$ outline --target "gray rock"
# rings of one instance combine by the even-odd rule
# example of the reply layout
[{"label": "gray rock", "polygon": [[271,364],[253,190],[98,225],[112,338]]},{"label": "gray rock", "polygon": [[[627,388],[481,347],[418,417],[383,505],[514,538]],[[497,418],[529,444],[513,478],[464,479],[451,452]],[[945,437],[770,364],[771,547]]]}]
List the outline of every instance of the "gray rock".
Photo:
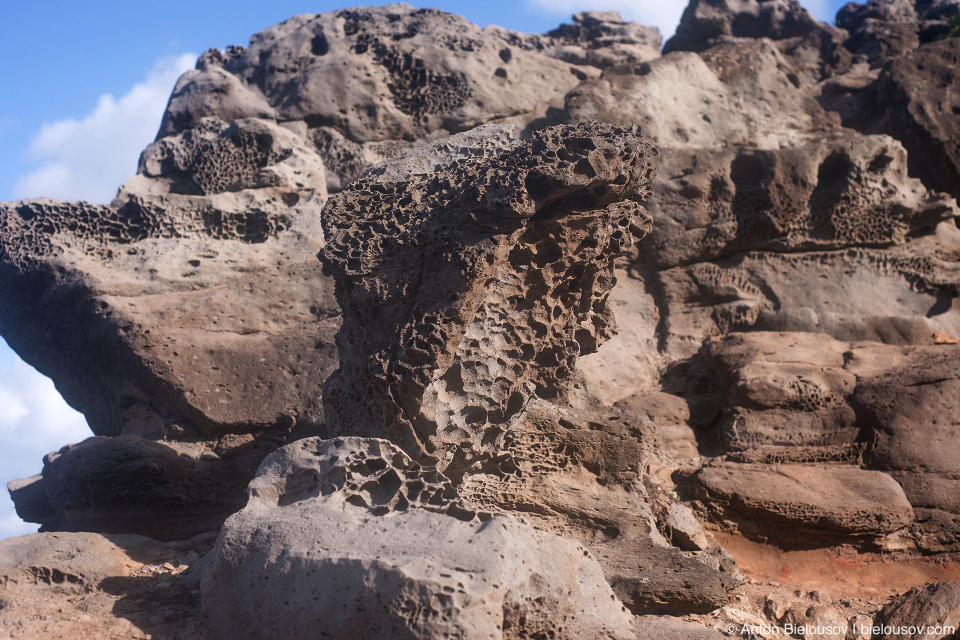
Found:
[{"label": "gray rock", "polygon": [[[643,256],[661,268],[701,262],[741,251],[796,251],[859,246],[887,246],[905,243],[909,235],[955,217],[958,212],[955,202],[945,194],[928,191],[920,181],[908,175],[907,154],[898,142],[886,136],[862,136],[838,133],[784,149],[768,150],[727,149],[714,152],[703,150],[675,150],[667,159],[649,208],[657,215],[653,231],[644,243],[649,249]],[[696,164],[694,172],[679,169]]]},{"label": "gray rock", "polygon": [[651,37],[641,26],[610,19],[597,24],[588,20],[591,33],[606,33],[607,40],[588,43],[592,56],[567,35],[560,39],[575,52],[569,56],[581,66],[572,66],[543,50],[555,48],[550,37],[526,47],[520,34],[496,29],[483,30],[458,16],[433,9],[416,9],[403,3],[379,7],[348,9],[322,14],[302,14],[253,35],[248,48],[232,47],[224,54],[212,49],[201,57],[196,71],[188,72],[176,86],[160,128],[159,138],[186,131],[210,115],[228,122],[245,117],[271,117],[283,122],[302,122],[304,140],[313,140],[327,165],[330,189],[343,189],[363,168],[406,149],[414,140],[424,142],[481,125],[494,119],[544,111],[541,105],[560,98],[583,78],[597,73],[593,67],[581,65],[588,59],[631,59],[649,54]]},{"label": "gray rock", "polygon": [[558,638],[633,638],[631,619],[606,585],[595,559],[581,546],[535,530],[511,518],[496,516],[480,525],[474,513],[464,514],[441,474],[419,466],[387,441],[348,438],[329,441],[309,439],[287,446],[268,458],[251,486],[248,506],[225,523],[202,581],[202,603],[207,633],[213,638],[272,638],[320,635],[333,638],[390,637],[421,638],[527,638],[545,634]]},{"label": "gray rock", "polygon": [[164,548],[162,544],[141,536],[131,535],[107,536],[89,533],[57,534],[39,533],[0,540],[0,583],[4,590],[13,591],[31,586],[77,593],[97,587],[105,578],[130,575],[136,564],[135,556],[158,551]]},{"label": "gray rock", "polygon": [[674,640],[680,638],[684,638],[688,640],[721,640],[725,636],[707,627],[678,618],[663,616],[646,615],[635,618],[637,640]]},{"label": "gray rock", "polygon": [[921,545],[933,551],[946,549],[960,540],[960,527],[956,521],[960,508],[955,492],[958,485],[957,462],[953,442],[960,430],[956,407],[960,383],[957,373],[956,361],[960,352],[957,345],[948,344],[923,347],[897,347],[865,344],[853,350],[848,368],[858,375],[859,381],[853,400],[860,408],[861,421],[869,430],[864,460],[869,467],[888,471],[900,483],[914,507],[926,510],[917,516],[921,523]]},{"label": "gray rock", "polygon": [[582,64],[605,68],[621,64],[637,64],[660,56],[661,36],[657,28],[623,20],[617,11],[590,11],[573,14],[573,24],[565,24],[546,34],[552,41],[545,51],[550,55],[574,64]]},{"label": "gray rock", "polygon": [[415,176],[426,176],[448,169],[451,164],[461,161],[480,162],[494,159],[519,143],[514,134],[515,125],[482,125],[471,130],[443,138],[433,143],[413,149],[393,158],[382,161],[366,169],[360,177],[368,181],[386,183],[411,181]]},{"label": "gray rock", "polygon": [[859,426],[849,399],[857,383],[857,376],[844,369],[844,355],[849,346],[822,334],[753,332],[732,334],[704,345],[701,357],[715,373],[725,406],[720,425],[727,450],[741,451],[767,445],[786,447],[852,445],[859,435]]},{"label": "gray rock", "polygon": [[[597,558],[616,594],[633,613],[706,613],[726,604],[728,591],[740,584],[734,563],[706,539],[706,535],[695,521],[676,526],[676,511],[682,506],[662,496],[643,471],[647,453],[654,443],[656,427],[653,423],[608,409],[604,412],[558,407],[534,399],[523,423],[507,432],[495,456],[466,470],[458,489],[474,503],[492,510],[516,513],[541,530],[555,532],[584,544]],[[681,553],[695,537],[707,553],[697,557]]]},{"label": "gray rock", "polygon": [[87,637],[108,640],[145,640],[149,638],[199,638],[199,597],[186,586],[190,565],[211,548],[216,536],[201,536],[181,542],[164,544],[142,536],[132,535],[59,532],[26,535],[0,541],[0,610],[4,637],[45,638],[64,640]]},{"label": "gray rock", "polygon": [[[638,124],[649,138],[665,149],[707,149],[742,145],[770,149],[795,145],[834,125],[833,121],[814,100],[813,93],[790,82],[790,66],[770,43],[760,42],[739,47],[732,59],[745,58],[726,74],[718,73],[702,56],[692,53],[676,52],[634,67],[619,67],[609,70],[600,78],[586,80],[565,95],[562,121],[573,123],[590,118],[623,126]],[[677,84],[676,77],[683,77],[687,81]]]},{"label": "gray rock", "polygon": [[819,28],[820,23],[795,0],[776,0],[769,2],[758,0],[693,0],[686,8],[677,27],[676,34],[664,46],[664,52],[681,51],[699,51],[709,46],[711,39],[724,35],[751,38],[768,38],[776,40],[806,35]]},{"label": "gray rock", "polygon": [[955,71],[960,61],[960,39],[951,38],[923,45],[911,53],[892,60],[883,70],[877,83],[867,91],[874,116],[868,125],[870,129],[887,133],[901,140],[910,155],[912,173],[920,177],[932,188],[948,192],[955,197],[960,197],[960,152],[955,143],[959,128],[957,113],[960,106],[956,99],[958,81]]},{"label": "gray rock", "polygon": [[125,186],[112,206],[42,200],[0,204],[0,291],[7,302],[0,311],[0,330],[22,358],[53,378],[67,401],[82,412],[96,435],[138,434],[177,439],[290,428],[295,421],[317,429],[322,423],[319,386],[336,361],[331,342],[338,320],[330,282],[322,277],[313,256],[324,242],[318,219],[325,192],[322,164],[293,134],[271,123],[247,119],[229,126],[208,118],[197,130],[154,144],[143,153],[142,173]]}]

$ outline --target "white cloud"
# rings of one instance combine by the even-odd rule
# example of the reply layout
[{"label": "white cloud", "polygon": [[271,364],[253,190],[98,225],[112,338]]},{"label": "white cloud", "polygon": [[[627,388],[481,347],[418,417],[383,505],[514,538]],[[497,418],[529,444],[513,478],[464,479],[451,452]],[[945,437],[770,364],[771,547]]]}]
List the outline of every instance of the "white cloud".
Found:
[{"label": "white cloud", "polygon": [[5,486],[8,481],[33,475],[40,472],[44,455],[69,443],[82,440],[92,435],[83,416],[68,406],[56,390],[51,380],[17,358],[2,340],[0,340],[0,362],[6,363],[0,367],[0,467],[3,471],[0,488],[0,538],[37,531],[37,525],[24,523],[16,515]]},{"label": "white cloud", "polygon": [[118,188],[135,170],[140,151],[155,138],[168,97],[179,75],[193,66],[196,57],[193,53],[159,59],[144,79],[119,98],[103,93],[92,112],[78,119],[71,118],[43,124],[31,141],[27,153],[28,159],[40,164],[38,168],[20,177],[15,183],[14,194],[16,198],[47,196],[71,200],[85,200],[95,203],[108,203]]},{"label": "white cloud", "polygon": [[838,8],[837,3],[831,0],[803,0],[799,3],[813,14],[818,20],[833,24]]},{"label": "white cloud", "polygon": [[618,11],[624,19],[639,22],[645,25],[658,27],[665,40],[674,34],[682,12],[688,4],[688,0],[661,0],[657,1],[641,0],[526,0],[530,6],[537,10],[568,18],[574,13],[585,11]]}]

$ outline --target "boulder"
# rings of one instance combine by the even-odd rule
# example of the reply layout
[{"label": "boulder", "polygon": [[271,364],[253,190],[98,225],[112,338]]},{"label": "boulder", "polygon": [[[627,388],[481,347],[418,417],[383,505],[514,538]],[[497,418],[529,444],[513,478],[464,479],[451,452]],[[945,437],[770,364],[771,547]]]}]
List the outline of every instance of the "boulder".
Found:
[{"label": "boulder", "polygon": [[[226,55],[211,51],[201,58],[200,74],[188,73],[177,85],[160,128],[161,138],[185,130],[204,115],[227,116],[209,109],[205,92],[219,91],[218,83],[197,84],[204,74],[218,73],[251,94],[261,96],[280,121],[304,121],[309,127],[326,126],[336,129],[351,141],[415,140],[437,130],[462,131],[499,117],[533,109],[536,103],[561,94],[579,82],[568,64],[544,55],[531,55],[455,15],[432,9],[417,9],[401,3],[379,7],[348,9],[327,13],[298,15],[254,35],[246,48],[236,47]],[[219,104],[233,108],[233,102],[225,99]]]},{"label": "boulder", "polygon": [[720,36],[731,36],[749,38],[769,38],[775,40],[805,35],[818,29],[821,24],[795,0],[693,0],[685,9],[675,34],[664,46],[664,52],[681,51],[699,51],[708,46],[711,40]]},{"label": "boulder", "polygon": [[27,361],[54,380],[67,402],[82,412],[96,435],[128,434],[177,440],[289,428],[296,422],[315,429],[322,424],[320,385],[335,363],[331,340],[339,319],[330,281],[324,279],[312,255],[324,244],[318,216],[325,198],[324,170],[316,154],[286,130],[266,121],[244,120],[230,125],[207,118],[198,129],[151,145],[143,154],[141,172],[123,188],[112,206],[39,200],[0,204],[0,291],[6,303],[0,311],[0,328],[10,345]]},{"label": "boulder", "polygon": [[911,640],[921,640],[927,638],[952,637],[960,624],[960,582],[940,582],[911,589],[883,607],[874,620],[874,627],[880,627],[873,637],[880,640],[906,639]]},{"label": "boulder", "polygon": [[820,333],[732,333],[724,338],[705,343],[701,357],[716,374],[718,386],[723,394],[724,409],[720,425],[726,450],[739,451],[765,446],[790,447],[842,445],[853,445],[859,434],[856,415],[849,402],[858,378],[843,367],[847,345]]},{"label": "boulder", "polygon": [[10,484],[10,493],[19,515],[25,520],[42,524],[45,531],[97,531],[107,533],[135,533],[163,540],[186,539],[206,531],[216,530],[226,517],[240,509],[245,501],[246,487],[263,458],[280,444],[277,440],[261,439],[242,445],[221,448],[221,455],[196,444],[159,442],[137,436],[124,435],[116,437],[93,437],[45,456],[42,476]]},{"label": "boulder", "polygon": [[385,440],[344,438],[331,440],[305,439],[281,449],[267,458],[251,485],[248,505],[226,522],[203,575],[201,593],[206,629],[211,638],[266,638],[316,636],[335,638],[393,637],[414,638],[539,638],[632,639],[632,621],[603,579],[599,565],[581,545],[538,531],[514,519],[470,510],[457,496],[449,482],[433,468],[419,466],[396,447]]},{"label": "boulder", "polygon": [[728,522],[748,536],[775,541],[782,548],[813,547],[862,540],[883,547],[883,538],[910,525],[914,518],[912,508],[899,484],[887,474],[843,465],[752,465],[728,463],[702,468],[695,477],[697,496],[714,513],[714,517]]},{"label": "boulder", "polygon": [[416,9],[404,3],[296,16],[253,35],[248,46],[209,50],[177,83],[163,118],[158,139],[194,129],[203,118],[215,117],[229,123],[241,118],[256,117],[283,123],[319,153],[327,169],[327,185],[333,190],[343,189],[368,166],[413,147],[502,118],[535,119],[583,79],[599,74],[596,67],[658,56],[659,35],[655,30],[622,20],[617,15],[583,14],[550,36],[527,36],[496,27],[481,29],[459,16],[434,9]]}]

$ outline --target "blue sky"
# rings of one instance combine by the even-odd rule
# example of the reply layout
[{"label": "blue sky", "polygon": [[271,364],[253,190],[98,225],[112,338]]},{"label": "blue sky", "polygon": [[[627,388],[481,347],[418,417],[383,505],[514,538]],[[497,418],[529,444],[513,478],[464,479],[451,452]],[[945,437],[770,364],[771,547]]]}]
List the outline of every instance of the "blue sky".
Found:
[{"label": "blue sky", "polygon": [[[0,84],[5,90],[0,109],[0,201],[41,195],[106,203],[124,179],[135,172],[139,151],[153,139],[168,95],[178,75],[192,66],[197,55],[208,48],[247,43],[251,34],[296,14],[325,12],[352,5],[330,0],[254,2],[247,0],[168,0],[162,3],[97,0],[73,3],[36,0],[0,3],[0,23],[5,27],[0,43]],[[18,359],[0,338],[0,489],[8,480],[39,473],[43,454],[90,435],[81,416],[65,405],[49,381]],[[687,0],[440,0],[429,3],[412,3],[458,13],[480,25],[495,24],[520,31],[542,33],[569,19],[572,12],[617,9],[624,17],[659,27],[666,37],[672,33]],[[17,519],[5,491],[0,490],[0,538],[36,530]],[[835,0],[801,0],[819,19],[830,22],[842,3]]]}]

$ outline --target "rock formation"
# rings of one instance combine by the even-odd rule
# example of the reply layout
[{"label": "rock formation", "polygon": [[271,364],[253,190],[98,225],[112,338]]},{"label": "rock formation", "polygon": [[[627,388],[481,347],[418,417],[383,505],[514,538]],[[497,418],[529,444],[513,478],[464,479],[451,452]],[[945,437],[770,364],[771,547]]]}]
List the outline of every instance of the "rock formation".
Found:
[{"label": "rock formation", "polygon": [[[324,631],[370,638],[395,625],[410,637],[631,637],[715,637],[765,625],[847,625],[852,638],[871,625],[955,624],[955,600],[953,579],[960,542],[957,460],[960,262],[957,38],[947,38],[958,1],[875,0],[842,8],[834,25],[821,24],[793,0],[693,0],[661,53],[659,32],[606,12],[586,12],[543,36],[475,26],[452,14],[400,5],[299,16],[254,35],[249,46],[207,51],[176,85],[155,141],[110,206],[37,199],[0,205],[0,334],[86,416],[96,437],[46,456],[40,475],[9,483],[19,513],[48,532],[0,544],[0,606],[20,634],[46,635],[52,600],[69,598],[72,638],[102,627],[104,637],[290,636]],[[90,564],[83,549],[101,550],[106,561]]]},{"label": "rock formation", "polygon": [[[451,484],[434,469],[419,466],[388,441],[356,438],[324,440],[308,438],[282,448],[267,458],[251,485],[248,506],[228,520],[209,559],[202,585],[203,612],[210,638],[271,638],[313,635],[344,639],[386,637],[435,638],[536,638],[625,640],[632,637],[632,620],[613,595],[595,560],[580,546],[508,518],[475,512],[459,499]],[[265,592],[262,584],[281,585]]]},{"label": "rock formation", "polygon": [[337,338],[341,366],[324,387],[328,425],[332,432],[371,435],[386,434],[417,457],[426,456],[458,471],[483,455],[497,452],[502,435],[523,420],[531,396],[556,397],[574,373],[577,355],[594,352],[613,332],[613,318],[605,300],[614,284],[613,263],[649,228],[649,218],[637,201],[643,200],[657,167],[656,151],[636,131],[596,124],[550,127],[479,162],[461,160],[400,182],[361,179],[329,202],[322,216],[328,243],[321,255],[326,273],[333,276],[344,321]]}]

